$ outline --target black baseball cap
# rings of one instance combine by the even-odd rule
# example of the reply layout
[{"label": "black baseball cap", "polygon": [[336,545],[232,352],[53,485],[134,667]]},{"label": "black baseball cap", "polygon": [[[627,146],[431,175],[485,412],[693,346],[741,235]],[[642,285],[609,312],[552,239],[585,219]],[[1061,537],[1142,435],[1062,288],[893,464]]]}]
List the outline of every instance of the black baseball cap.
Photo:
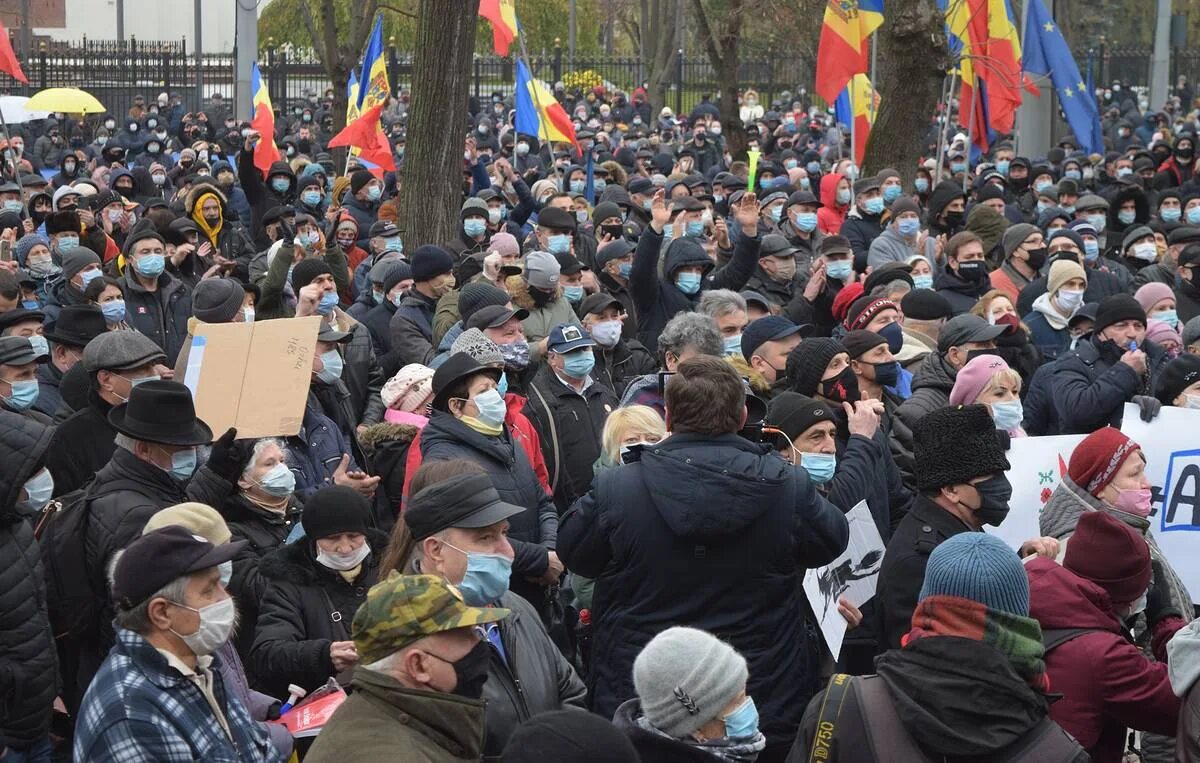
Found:
[{"label": "black baseball cap", "polygon": [[501,305],[489,305],[479,309],[472,314],[463,327],[467,329],[472,328],[483,329],[500,327],[514,317],[523,320],[529,316],[529,312],[522,308],[511,308]]},{"label": "black baseball cap", "polygon": [[429,486],[410,497],[403,517],[414,539],[421,540],[449,528],[480,528],[487,527],[524,511],[522,507],[502,501],[488,476],[484,474],[469,473],[457,475]]},{"label": "black baseball cap", "polygon": [[597,292],[586,297],[582,302],[579,309],[581,315],[599,314],[611,306],[615,306],[624,310],[623,303],[608,293],[602,292]]},{"label": "black baseball cap", "polygon": [[118,560],[113,572],[112,594],[114,602],[119,609],[130,610],[176,579],[195,572],[211,568],[232,559],[247,545],[245,541],[237,541],[215,546],[182,526],[172,525],[142,535],[131,542]]},{"label": "black baseball cap", "polygon": [[806,336],[811,331],[811,326],[805,325],[797,325],[785,317],[769,315],[760,318],[750,323],[743,332],[741,342],[742,355],[747,359],[765,342],[779,340],[795,334]]}]

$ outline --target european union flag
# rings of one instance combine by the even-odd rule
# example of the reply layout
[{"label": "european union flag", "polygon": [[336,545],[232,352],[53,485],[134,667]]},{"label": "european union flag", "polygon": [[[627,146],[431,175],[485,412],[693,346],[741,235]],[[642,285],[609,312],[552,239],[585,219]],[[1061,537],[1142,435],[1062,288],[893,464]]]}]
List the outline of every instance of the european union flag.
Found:
[{"label": "european union flag", "polygon": [[1024,72],[1049,76],[1060,100],[1060,106],[1081,148],[1089,154],[1104,154],[1104,145],[1099,113],[1091,90],[1084,81],[1062,35],[1041,0],[1027,0],[1029,5],[1023,46]]}]

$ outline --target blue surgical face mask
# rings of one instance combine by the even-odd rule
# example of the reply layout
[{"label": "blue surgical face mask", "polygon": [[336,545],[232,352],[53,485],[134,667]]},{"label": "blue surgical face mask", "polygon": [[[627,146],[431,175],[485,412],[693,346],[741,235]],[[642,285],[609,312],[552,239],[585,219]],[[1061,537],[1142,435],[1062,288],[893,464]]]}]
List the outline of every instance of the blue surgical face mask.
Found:
[{"label": "blue surgical face mask", "polygon": [[[1095,229],[1097,234],[1103,233],[1105,229],[1107,220],[1105,215],[1101,213],[1089,215],[1087,219]],[[1195,208],[1197,213],[1195,222],[1200,223],[1200,207]],[[1189,222],[1191,222],[1191,216],[1189,213]]]},{"label": "blue surgical face mask", "polygon": [[581,349],[567,353],[564,357],[564,373],[573,378],[579,380],[585,379],[590,374],[594,367],[595,363],[594,353],[587,349]]},{"label": "blue surgical face mask", "polygon": [[921,228],[920,218],[902,218],[897,221],[897,230],[903,236],[912,238],[918,234]]},{"label": "blue surgical face mask", "polygon": [[403,253],[403,240],[398,236],[392,236],[394,237],[385,238],[383,244],[382,251],[387,252],[393,251],[399,253]]},{"label": "blue surgical face mask", "polygon": [[818,220],[816,212],[800,212],[793,218],[796,228],[801,231],[806,233],[811,232],[816,228]]},{"label": "blue surgical face mask", "polygon": [[40,335],[33,335],[28,338],[33,348],[35,355],[40,356],[49,355],[49,344],[45,337]]},{"label": "blue surgical face mask", "polygon": [[[1148,316],[1151,319],[1160,321],[1165,323],[1172,328],[1177,328],[1179,321],[1177,311],[1173,309],[1161,311],[1155,314]],[[36,337],[31,337],[31,341],[35,338]]]},{"label": "blue surgical face mask", "polygon": [[652,207],[652,199],[643,199],[642,204],[642,208],[646,211],[651,211]]},{"label": "blue surgical face mask", "polygon": [[1082,178],[1082,173],[1078,170],[1067,170],[1064,174],[1065,178],[1077,181]]},{"label": "blue surgical face mask", "polygon": [[923,194],[929,190],[929,182],[927,178],[919,177],[914,180],[914,188],[918,193]]},{"label": "blue surgical face mask", "polygon": [[1091,262],[1099,258],[1099,243],[1094,239],[1084,239],[1084,252],[1086,261]]},{"label": "blue surgical face mask", "polygon": [[1119,221],[1124,225],[1130,225],[1136,220],[1136,211],[1132,210],[1119,210],[1117,216]]},{"label": "blue surgical face mask", "polygon": [[279,193],[286,193],[291,185],[291,181],[285,177],[277,177],[271,179],[271,185],[272,189]]},{"label": "blue surgical face mask", "polygon": [[685,225],[685,231],[684,235],[688,237],[700,237],[704,232],[704,224],[703,220],[693,220],[687,222]]},{"label": "blue surgical face mask", "polygon": [[24,206],[20,200],[8,200],[3,203],[3,211],[20,214],[24,210]]},{"label": "blue surgical face mask", "polygon": [[873,215],[881,214],[885,208],[885,204],[882,197],[873,197],[866,200],[863,205],[863,208],[868,214]]},{"label": "blue surgical face mask", "polygon": [[1133,173],[1133,169],[1130,167],[1121,167],[1116,170],[1116,177],[1121,178],[1125,178],[1131,176]]},{"label": "blue surgical face mask", "polygon": [[24,490],[27,495],[26,499],[17,504],[18,513],[29,514],[38,512],[50,502],[54,489],[54,480],[48,469],[44,468],[24,482]]},{"label": "blue surgical face mask", "polygon": [[367,191],[367,196],[370,201],[377,201],[381,198],[382,192],[382,187],[378,185],[372,185]]},{"label": "blue surgical face mask", "polygon": [[41,308],[41,303],[37,300],[21,300],[21,308],[28,310],[37,310]]},{"label": "blue surgical face mask", "polygon": [[593,184],[595,193],[598,194],[604,190],[607,186],[607,182],[602,178],[595,178]]},{"label": "blue surgical face mask", "polygon": [[811,181],[807,176],[800,179],[800,187],[804,190],[811,190]]},{"label": "blue surgical face mask", "polygon": [[548,240],[547,249],[550,254],[565,254],[570,251],[571,243],[571,236],[568,234],[556,234],[550,236]]},{"label": "blue surgical face mask", "polygon": [[307,190],[301,194],[302,201],[307,205],[311,207],[315,207],[321,203],[322,195],[319,191],[311,190]]},{"label": "blue surgical face mask", "polygon": [[103,303],[100,307],[105,319],[108,323],[113,324],[118,323],[124,320],[126,312],[125,300],[118,299]]},{"label": "blue surgical face mask", "polygon": [[889,204],[895,201],[901,195],[901,187],[896,185],[890,185],[882,189],[882,197],[885,203]]},{"label": "blue surgical face mask", "polygon": [[279,462],[264,474],[261,479],[257,481],[260,487],[269,495],[281,498],[291,495],[295,488],[295,476],[284,462]]},{"label": "blue surgical face mask", "polygon": [[851,197],[851,191],[848,189],[838,189],[836,193],[836,204],[843,205],[849,204]]},{"label": "blue surgical face mask", "polygon": [[11,388],[11,395],[3,399],[12,410],[25,410],[33,406],[38,399],[39,391],[39,385],[36,379],[30,380],[19,380],[8,381]]},{"label": "blue surgical face mask", "polygon": [[702,277],[699,273],[680,273],[676,278],[675,282],[678,288],[686,294],[691,295],[697,294],[701,287]]},{"label": "blue surgical face mask", "polygon": [[773,206],[768,211],[768,216],[773,222],[778,223],[782,218],[782,206]]},{"label": "blue surgical face mask", "polygon": [[508,382],[506,373],[502,372],[496,388],[498,392],[502,397],[506,395],[508,391]]},{"label": "blue surgical face mask", "polygon": [[826,260],[826,276],[840,281],[844,281],[849,278],[852,272],[852,262],[848,259],[843,260]]},{"label": "blue surgical face mask", "polygon": [[758,736],[759,716],[752,697],[747,696],[744,702],[723,719],[725,727],[725,737],[732,739],[746,739]]},{"label": "blue surgical face mask", "polygon": [[668,223],[663,226],[663,242],[665,243],[670,241],[674,237],[674,232],[673,225]]},{"label": "blue surgical face mask", "polygon": [[61,252],[66,253],[76,249],[79,245],[79,240],[78,236],[61,236],[56,243]]},{"label": "blue surgical face mask", "polygon": [[563,295],[572,303],[578,303],[583,299],[584,293],[584,288],[581,286],[563,286]]},{"label": "blue surgical face mask", "polygon": [[457,586],[465,602],[471,606],[481,607],[493,604],[508,590],[513,561],[504,555],[465,551],[444,541],[443,543],[467,557],[467,568],[463,579]]},{"label": "blue surgical face mask", "polygon": [[135,269],[139,275],[147,277],[157,277],[163,273],[165,266],[165,257],[161,254],[143,254],[137,258],[135,265]]},{"label": "blue surgical face mask", "polygon": [[789,170],[798,166],[798,161],[795,159],[787,159],[784,163],[785,168]]},{"label": "blue surgical face mask", "polygon": [[184,450],[175,452],[171,454],[171,467],[166,470],[172,477],[179,481],[186,481],[191,478],[195,471],[197,466],[197,455],[194,447]]},{"label": "blue surgical face mask", "polygon": [[1069,215],[1074,215],[1075,211],[1075,205],[1060,205],[1060,209]]},{"label": "blue surgical face mask", "polygon": [[741,355],[742,334],[738,334],[724,337],[723,341],[724,347],[724,351],[726,355]]},{"label": "blue surgical face mask", "polygon": [[490,389],[476,395],[471,398],[479,412],[479,420],[493,427],[497,427],[503,424],[507,413],[507,407],[504,399],[497,389]]},{"label": "blue surgical face mask", "polygon": [[618,272],[620,276],[627,279],[630,277],[632,269],[632,263],[623,262],[618,265]]},{"label": "blue surgical face mask", "polygon": [[406,296],[406,294],[402,292],[398,292],[392,296],[392,303],[398,308],[400,307],[403,301]]},{"label": "blue surgical face mask", "polygon": [[824,484],[830,481],[834,475],[836,464],[836,455],[831,454],[811,453],[801,453],[801,465],[809,475],[813,481],[819,484]]},{"label": "blue surgical face mask", "polygon": [[1036,183],[1034,188],[1037,193],[1042,193],[1048,190],[1053,187],[1053,183],[1046,181],[1041,181],[1043,182]]},{"label": "blue surgical face mask", "polygon": [[1194,225],[1200,224],[1200,206],[1196,206],[1188,209],[1185,214],[1187,222]]},{"label": "blue surgical face mask", "polygon": [[584,193],[586,185],[586,180],[572,180],[569,184],[569,190],[574,193]]},{"label": "blue surgical face mask", "polygon": [[1178,208],[1173,207],[1171,208],[1162,208],[1159,213],[1160,219],[1165,222],[1176,222],[1181,218],[1182,210]]},{"label": "blue surgical face mask", "polygon": [[323,294],[317,307],[317,312],[322,315],[328,315],[338,303],[338,298],[335,292],[331,291]]},{"label": "blue surgical face mask", "polygon": [[919,289],[933,289],[933,277],[930,273],[926,275],[916,275],[912,276],[914,283],[914,288]]},{"label": "blue surgical face mask", "polygon": [[992,415],[998,429],[1006,430],[1012,430],[1020,427],[1023,417],[1023,406],[1018,398],[1011,401],[991,403]]},{"label": "blue surgical face mask", "polygon": [[372,297],[375,304],[380,304],[384,301],[385,297],[385,293],[380,290],[372,290]]},{"label": "blue surgical face mask", "polygon": [[340,378],[343,370],[343,359],[338,351],[335,349],[325,352],[320,356],[323,367],[317,374],[318,379],[327,384],[332,384]]},{"label": "blue surgical face mask", "polygon": [[486,221],[480,218],[469,218],[463,221],[463,230],[466,235],[472,237],[477,237],[483,235],[486,231]]},{"label": "blue surgical face mask", "polygon": [[999,160],[996,164],[996,170],[1002,174],[1007,176],[1009,171],[1010,165],[1010,160]]},{"label": "blue surgical face mask", "polygon": [[956,174],[966,173],[967,169],[967,164],[964,162],[951,162],[951,171]]}]

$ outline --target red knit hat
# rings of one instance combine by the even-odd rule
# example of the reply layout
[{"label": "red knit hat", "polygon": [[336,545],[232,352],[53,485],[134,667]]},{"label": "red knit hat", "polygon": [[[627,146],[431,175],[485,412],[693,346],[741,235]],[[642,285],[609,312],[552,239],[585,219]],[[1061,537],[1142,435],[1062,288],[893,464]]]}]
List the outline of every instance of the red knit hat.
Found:
[{"label": "red knit hat", "polygon": [[851,304],[857,299],[863,295],[864,289],[862,282],[857,281],[842,288],[834,299],[831,311],[835,320],[840,321],[844,320]]},{"label": "red knit hat", "polygon": [[885,297],[875,296],[862,296],[851,304],[848,308],[844,323],[845,327],[850,331],[863,329],[880,313],[889,309],[898,311],[898,307],[890,300]]},{"label": "red knit hat", "polygon": [[1068,475],[1074,483],[1096,497],[1113,479],[1126,459],[1134,452],[1140,452],[1140,446],[1115,428],[1109,426],[1095,431],[1080,442],[1071,455],[1068,471]]},{"label": "red knit hat", "polygon": [[1080,517],[1073,535],[1069,539],[1063,561],[1064,567],[1105,589],[1114,605],[1123,605],[1134,601],[1148,590],[1152,575],[1150,550],[1147,543],[1135,530],[1114,517],[1099,511],[1087,511]]}]

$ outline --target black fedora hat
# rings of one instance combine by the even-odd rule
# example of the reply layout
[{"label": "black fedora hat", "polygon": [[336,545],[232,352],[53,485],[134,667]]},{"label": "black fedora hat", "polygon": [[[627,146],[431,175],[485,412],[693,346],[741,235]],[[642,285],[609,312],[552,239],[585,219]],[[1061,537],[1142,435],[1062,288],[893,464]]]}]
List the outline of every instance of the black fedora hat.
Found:
[{"label": "black fedora hat", "polygon": [[62,308],[56,321],[47,325],[42,333],[45,338],[57,344],[84,347],[93,339],[107,331],[107,324],[101,309],[92,305],[70,305]]},{"label": "black fedora hat", "polygon": [[206,444],[212,441],[212,431],[204,422],[196,418],[190,390],[176,381],[154,380],[133,386],[127,403],[114,407],[108,414],[109,423],[120,433],[137,440],[173,446],[188,446]]},{"label": "black fedora hat", "polygon": [[447,411],[446,404],[450,396],[450,390],[457,382],[479,373],[486,373],[498,382],[502,373],[500,369],[482,364],[466,353],[461,352],[451,355],[436,371],[432,380],[432,388],[434,392],[434,397],[431,405],[434,410]]}]

